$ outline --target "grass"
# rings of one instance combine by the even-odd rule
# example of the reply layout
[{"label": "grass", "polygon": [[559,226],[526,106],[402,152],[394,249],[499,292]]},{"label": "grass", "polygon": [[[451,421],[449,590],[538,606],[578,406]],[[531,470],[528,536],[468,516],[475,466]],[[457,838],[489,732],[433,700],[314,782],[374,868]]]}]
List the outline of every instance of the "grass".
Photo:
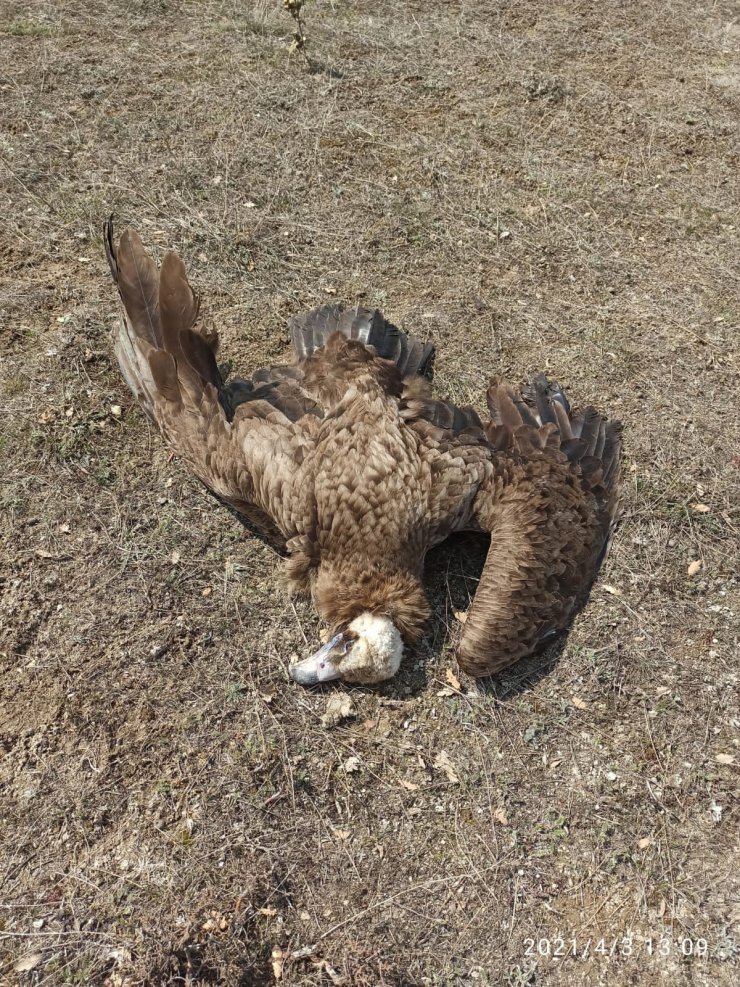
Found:
[{"label": "grass", "polygon": [[[277,949],[285,985],[425,985],[733,984],[737,978],[736,846],[738,530],[737,300],[735,123],[738,109],[737,30],[729,3],[702,10],[682,0],[643,5],[312,3],[306,7],[308,65],[287,53],[291,21],[277,2],[170,4],[61,3],[47,32],[47,4],[34,0],[5,13],[0,161],[4,224],[0,240],[0,443],[3,465],[0,562],[0,982],[13,985],[274,984]],[[100,223],[112,210],[156,251],[179,250],[237,372],[282,358],[289,314],[334,298],[382,305],[395,322],[436,343],[438,390],[482,410],[486,381],[497,373],[519,382],[541,368],[560,379],[577,405],[592,402],[625,422],[624,517],[601,578],[563,647],[485,682],[449,689],[459,611],[474,594],[483,550],[474,538],[434,550],[427,571],[435,618],[394,683],[351,692],[356,714],[332,730],[320,725],[330,692],[301,692],[288,682],[286,666],[319,640],[313,607],[280,594],[280,560],[215,503],[166,450],[123,387],[109,347],[116,302],[101,250]],[[525,945],[560,935],[580,942],[634,938],[633,955],[553,958]],[[683,958],[679,943],[707,939],[708,956]],[[670,955],[648,954],[645,941],[671,937]],[[32,953],[40,958],[27,974],[14,967]],[[457,783],[435,762],[444,750]]]},{"label": "grass", "polygon": [[59,32],[59,28],[57,25],[45,22],[19,18],[10,23],[3,31],[10,36],[16,37],[39,38],[47,38],[56,36]]}]

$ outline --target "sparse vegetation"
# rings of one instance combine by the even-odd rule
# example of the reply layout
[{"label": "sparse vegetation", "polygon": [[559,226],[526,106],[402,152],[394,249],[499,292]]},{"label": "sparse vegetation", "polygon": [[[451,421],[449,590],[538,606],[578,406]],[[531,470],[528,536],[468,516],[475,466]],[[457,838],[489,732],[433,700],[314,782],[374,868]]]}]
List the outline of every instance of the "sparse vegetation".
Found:
[{"label": "sparse vegetation", "polygon": [[[43,38],[55,36],[58,32],[57,25],[44,21],[38,21],[29,19],[19,18],[10,23],[5,29],[8,35],[18,37],[39,38]],[[0,33],[4,33],[1,27]]]},{"label": "sparse vegetation", "polygon": [[291,53],[298,53],[302,55],[307,59],[306,48],[306,36],[304,16],[304,8],[306,4],[306,0],[282,0],[282,6],[290,15],[293,20],[295,25],[290,48]]},{"label": "sparse vegetation", "polygon": [[[727,987],[737,981],[737,689],[739,417],[737,411],[737,21],[725,0],[701,10],[687,0],[642,4],[321,2],[309,9],[311,40],[336,72],[300,72],[285,53],[286,14],[275,0],[61,4],[63,29],[45,39],[7,26],[42,19],[49,5],[32,1],[3,11],[0,116],[0,820],[0,983],[5,987],[197,987],[335,987],[558,987]],[[161,252],[172,246],[186,257],[206,322],[222,331],[222,354],[239,373],[283,358],[289,314],[330,299],[381,303],[395,321],[439,346],[438,389],[482,410],[484,383],[497,373],[517,381],[546,368],[580,404],[592,402],[625,421],[624,518],[597,587],[565,643],[485,684],[461,683],[453,659],[458,620],[475,588],[486,545],[469,536],[433,553],[427,577],[436,616],[397,680],[377,690],[353,690],[338,722],[321,722],[333,691],[306,693],[289,685],[285,667],[319,640],[313,607],[280,595],[280,560],[205,492],[169,453],[123,387],[108,341],[117,304],[100,243],[100,224],[111,210]],[[559,935],[609,944],[631,934],[633,955],[546,956],[525,944]],[[685,957],[678,944],[703,938],[709,953]],[[669,955],[645,951],[670,935]]]}]

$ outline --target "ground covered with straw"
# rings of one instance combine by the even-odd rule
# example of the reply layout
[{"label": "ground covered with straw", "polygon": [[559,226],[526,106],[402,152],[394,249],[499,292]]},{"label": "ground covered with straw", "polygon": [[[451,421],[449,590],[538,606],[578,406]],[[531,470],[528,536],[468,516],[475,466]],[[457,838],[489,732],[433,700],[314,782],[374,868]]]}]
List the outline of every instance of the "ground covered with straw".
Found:
[{"label": "ground covered with straw", "polygon": [[[733,3],[451,2],[308,2],[302,12],[306,43],[289,50],[294,23],[279,2],[132,0],[128,3],[6,0],[0,9],[0,913],[0,983],[11,985],[303,985],[484,987],[488,985],[727,985],[737,982],[738,544],[738,113],[740,32]],[[168,451],[123,386],[110,349],[117,304],[101,247],[101,222],[111,211],[159,254],[172,247],[185,257],[208,324],[222,332],[222,356],[244,373],[284,354],[290,314],[335,299],[380,306],[397,324],[436,343],[438,391],[480,409],[489,377],[503,374],[517,384],[543,369],[562,382],[575,404],[592,403],[625,423],[624,516],[600,580],[563,645],[488,682],[465,682],[453,661],[460,620],[475,589],[485,547],[468,538],[434,552],[427,575],[435,617],[397,679],[380,688],[304,691],[287,680],[288,662],[315,649],[321,629],[311,605],[281,594],[280,559],[211,498]]]}]

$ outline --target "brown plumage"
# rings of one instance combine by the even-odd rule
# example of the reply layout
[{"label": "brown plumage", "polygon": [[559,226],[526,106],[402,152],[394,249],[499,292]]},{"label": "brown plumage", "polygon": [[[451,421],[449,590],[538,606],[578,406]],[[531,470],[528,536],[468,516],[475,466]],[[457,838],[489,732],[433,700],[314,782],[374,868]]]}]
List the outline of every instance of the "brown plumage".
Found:
[{"label": "brown plumage", "polygon": [[195,328],[199,308],[178,256],[168,252],[159,271],[134,232],[126,231],[115,249],[110,222],[104,231],[107,255],[125,310],[114,346],[122,373],[141,406],[159,427],[168,443],[210,489],[244,515],[262,534],[287,552],[287,574],[292,589],[309,592],[335,635],[327,646],[293,670],[294,678],[307,684],[338,676],[350,681],[377,681],[396,672],[403,642],[416,640],[431,612],[421,582],[426,551],[455,531],[490,532],[491,546],[459,646],[460,667],[477,676],[494,673],[555,639],[582,604],[601,561],[616,514],[621,429],[591,408],[573,414],[561,389],[540,376],[518,394],[503,382],[492,383],[487,394],[491,420],[484,425],[474,410],[436,400],[421,373],[432,358],[432,347],[400,332],[376,311],[326,306],[291,321],[295,363],[257,371],[250,380],[223,382],[216,363],[217,336]]}]

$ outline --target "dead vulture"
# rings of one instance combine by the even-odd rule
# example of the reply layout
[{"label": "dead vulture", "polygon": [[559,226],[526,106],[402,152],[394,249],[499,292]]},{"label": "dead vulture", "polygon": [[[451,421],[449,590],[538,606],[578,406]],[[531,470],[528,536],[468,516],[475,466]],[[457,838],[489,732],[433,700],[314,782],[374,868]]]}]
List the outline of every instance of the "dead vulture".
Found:
[{"label": "dead vulture", "polygon": [[104,232],[108,259],[124,307],[114,346],[122,374],[142,408],[158,426],[168,443],[206,485],[287,553],[287,576],[291,589],[311,593],[331,637],[314,655],[290,668],[294,681],[307,685],[338,678],[355,683],[376,683],[397,673],[404,645],[418,638],[431,612],[422,581],[425,553],[456,531],[490,533],[490,547],[478,588],[463,628],[458,654],[460,667],[476,677],[495,673],[553,640],[584,601],[602,559],[617,510],[621,428],[590,407],[573,414],[561,387],[539,375],[520,394],[503,382],[493,382],[486,393],[491,420],[483,424],[474,409],[435,399],[422,373],[433,348],[399,331],[376,310],[328,305],[293,319],[290,328],[295,356],[291,364],[259,370],[251,379],[225,382],[216,364],[217,335],[196,327],[199,306],[178,255],[167,253],[159,271],[134,232],[125,231],[116,250],[110,222]]}]

